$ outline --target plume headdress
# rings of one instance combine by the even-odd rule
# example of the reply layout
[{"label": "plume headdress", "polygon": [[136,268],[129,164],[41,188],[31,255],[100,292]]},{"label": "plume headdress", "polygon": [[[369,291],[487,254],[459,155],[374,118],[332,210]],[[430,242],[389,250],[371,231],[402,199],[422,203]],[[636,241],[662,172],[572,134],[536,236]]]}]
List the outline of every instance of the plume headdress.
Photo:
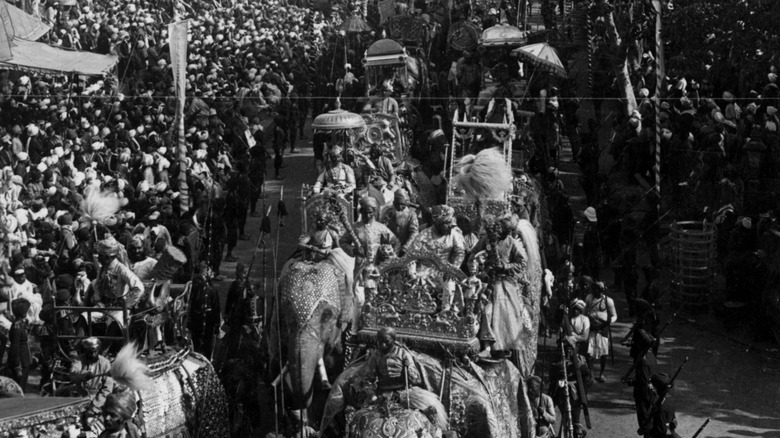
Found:
[{"label": "plume headdress", "polygon": [[512,175],[511,168],[506,162],[502,153],[496,148],[489,148],[481,151],[475,155],[466,155],[461,158],[456,165],[456,174],[453,180],[455,187],[463,191],[467,199],[472,200],[499,199],[512,189]]}]

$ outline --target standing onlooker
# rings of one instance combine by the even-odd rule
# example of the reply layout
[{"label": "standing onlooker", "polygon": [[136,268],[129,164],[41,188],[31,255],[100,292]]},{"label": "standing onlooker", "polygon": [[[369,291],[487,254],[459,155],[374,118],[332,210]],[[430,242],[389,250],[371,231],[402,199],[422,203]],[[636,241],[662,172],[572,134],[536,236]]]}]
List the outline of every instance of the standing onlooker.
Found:
[{"label": "standing onlooker", "polygon": [[15,319],[9,332],[10,348],[8,352],[8,361],[7,366],[11,371],[13,379],[18,383],[24,391],[26,388],[32,358],[30,350],[30,345],[28,337],[28,328],[27,313],[30,308],[30,302],[23,298],[19,298],[12,301],[11,305],[13,315]]},{"label": "standing onlooker", "polygon": [[596,380],[603,383],[604,379],[603,375],[609,353],[611,332],[610,328],[611,324],[617,321],[617,316],[613,299],[606,296],[605,292],[606,288],[603,282],[595,282],[593,292],[587,296],[585,300],[586,306],[586,314],[590,320],[590,329],[588,341],[588,352],[591,362],[590,368],[593,369],[593,362],[597,357],[600,362],[600,367],[598,376]]},{"label": "standing onlooker", "polygon": [[599,275],[602,259],[601,241],[596,210],[592,207],[588,207],[584,212],[584,215],[587,220],[586,227],[583,238],[582,247],[582,261],[581,265],[583,274],[588,275],[597,280],[599,279]]}]

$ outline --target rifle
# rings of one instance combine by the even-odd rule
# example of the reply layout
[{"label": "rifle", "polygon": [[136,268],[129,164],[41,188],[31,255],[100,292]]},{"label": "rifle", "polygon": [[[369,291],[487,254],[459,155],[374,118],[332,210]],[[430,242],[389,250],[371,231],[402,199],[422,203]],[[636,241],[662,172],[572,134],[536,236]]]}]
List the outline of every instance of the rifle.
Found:
[{"label": "rifle", "polygon": [[[576,348],[576,343],[571,354],[572,359],[572,363],[575,368],[575,374],[577,381],[577,388],[579,393],[582,406],[582,411],[584,415],[587,428],[590,429],[592,428],[589,412],[587,396],[584,383],[580,369],[579,357]],[[568,309],[567,305],[564,309],[563,321],[564,325],[564,333],[567,335],[571,335],[573,331],[568,315]]]},{"label": "rifle", "polygon": [[700,427],[693,436],[692,438],[697,438],[709,423],[710,422],[710,418],[707,418],[704,423]]},{"label": "rifle", "polygon": [[[620,379],[622,382],[626,382],[631,374],[636,368],[638,360],[634,360],[634,362],[624,376]],[[658,332],[656,338],[658,339],[666,328],[670,325],[671,321],[674,317],[674,315],[672,319],[671,317]],[[639,357],[643,356],[652,349],[652,345],[645,349]]]},{"label": "rifle", "polygon": [[[565,382],[564,386],[565,394],[566,406],[566,418],[568,418],[568,424],[566,425],[562,424],[561,427],[567,427],[568,431],[568,436],[574,437],[573,419],[571,418],[572,414],[569,391],[568,375],[566,365],[566,360],[565,343],[562,336],[561,339],[561,347],[562,359],[563,375]],[[541,392],[540,394],[540,400],[541,398]]]},{"label": "rifle", "polygon": [[[611,321],[612,315],[608,303],[608,298],[605,294],[605,299],[607,306],[608,329],[609,343],[609,348],[612,366],[616,365],[615,364],[615,360],[613,340],[611,325],[612,325],[612,319]],[[614,306],[614,300],[613,303]]]},{"label": "rifle", "polygon": [[667,386],[667,389],[663,396],[660,397],[653,405],[647,418],[641,428],[642,431],[653,421],[653,417],[662,407],[668,395],[668,391],[674,386],[674,383],[682,370],[686,364],[689,358],[686,356],[682,364],[678,368]]}]

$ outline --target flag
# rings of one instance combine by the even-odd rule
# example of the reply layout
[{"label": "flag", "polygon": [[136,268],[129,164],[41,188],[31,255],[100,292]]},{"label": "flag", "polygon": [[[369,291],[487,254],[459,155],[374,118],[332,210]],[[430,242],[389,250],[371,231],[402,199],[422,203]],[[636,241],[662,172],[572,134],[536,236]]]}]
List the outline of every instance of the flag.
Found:
[{"label": "flag", "polygon": [[187,54],[187,34],[189,21],[185,20],[169,24],[169,43],[175,93],[177,99],[176,112],[177,136],[177,148],[180,170],[178,179],[180,196],[180,207],[182,212],[187,212],[189,208],[189,197],[187,179],[189,167],[187,160],[187,147],[185,139],[184,113],[185,105]]}]

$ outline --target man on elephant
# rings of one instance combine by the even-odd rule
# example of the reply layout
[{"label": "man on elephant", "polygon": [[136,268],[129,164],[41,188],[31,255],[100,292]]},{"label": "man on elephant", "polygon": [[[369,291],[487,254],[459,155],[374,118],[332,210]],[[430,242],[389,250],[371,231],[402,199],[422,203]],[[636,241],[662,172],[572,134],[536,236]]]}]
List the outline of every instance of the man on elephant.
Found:
[{"label": "man on elephant", "polygon": [[528,256],[522,242],[512,236],[513,222],[511,213],[506,213],[488,228],[487,236],[482,238],[475,247],[473,253],[487,252],[487,268],[493,293],[492,302],[492,311],[483,322],[480,331],[487,347],[483,354],[489,353],[491,341],[494,350],[515,354],[524,348],[522,333],[530,318],[528,314],[527,303],[523,298],[527,283],[526,271]]},{"label": "man on elephant", "polygon": [[373,261],[375,255],[380,246],[384,244],[388,244],[392,246],[396,254],[400,252],[401,243],[394,233],[386,226],[382,223],[376,221],[376,212],[378,208],[378,201],[372,197],[364,197],[360,199],[360,205],[361,221],[354,226],[355,237],[347,237],[353,240],[354,252],[356,259],[356,273],[364,267],[369,261]]},{"label": "man on elephant", "polygon": [[343,162],[343,148],[338,145],[334,145],[329,152],[329,159],[326,164],[325,169],[318,177],[313,189],[314,193],[319,193],[326,187],[334,190],[346,196],[352,193],[356,186],[354,170],[348,165]]},{"label": "man on elephant", "polygon": [[393,87],[392,80],[388,80],[383,83],[382,88],[383,92],[383,96],[382,100],[378,102],[379,104],[377,109],[382,113],[390,114],[398,116],[399,108],[398,103],[392,96],[393,91],[394,91]]},{"label": "man on elephant", "polygon": [[[316,215],[315,230],[307,235],[302,235],[299,239],[298,248],[304,251],[305,259],[311,262],[318,263],[324,261],[330,263],[343,272],[346,279],[346,283],[347,293],[352,294],[354,291],[355,259],[349,255],[339,247],[339,237],[335,230],[329,226],[330,219],[326,211],[319,211]],[[357,328],[357,319],[353,319],[353,327]],[[323,365],[320,370],[325,370]]]},{"label": "man on elephant", "polygon": [[326,259],[332,248],[339,248],[338,240],[339,238],[336,231],[329,227],[329,219],[326,211],[318,211],[315,216],[315,230],[308,234],[302,235],[299,239],[298,246],[304,253],[304,258],[315,263]]},{"label": "man on elephant", "polygon": [[[396,254],[400,251],[401,244],[397,237],[383,224],[376,221],[376,212],[378,205],[376,199],[369,197],[363,197],[360,201],[361,220],[354,228],[354,236],[349,235],[354,248],[355,264],[354,278],[359,278],[364,268],[373,264],[376,253],[381,245],[390,244]],[[353,335],[357,334],[357,323],[365,298],[362,284],[355,286],[355,300],[353,312],[353,322],[351,331]]]},{"label": "man on elephant", "polygon": [[363,368],[367,380],[377,379],[377,394],[388,398],[398,393],[402,406],[408,404],[411,408],[424,411],[430,408],[435,409],[437,426],[442,430],[447,430],[448,418],[446,412],[437,395],[421,387],[424,383],[413,357],[408,349],[396,341],[397,335],[393,328],[383,327],[377,332],[377,347],[371,354]]},{"label": "man on elephant", "polygon": [[111,363],[107,358],[100,354],[101,342],[97,337],[90,337],[81,340],[78,345],[78,360],[74,360],[69,371],[69,378],[71,383],[58,390],[57,396],[66,396],[87,395],[92,399],[91,415],[97,415],[107,396],[113,391],[113,381],[109,375]]},{"label": "man on elephant", "polygon": [[407,251],[430,253],[436,256],[441,262],[449,264],[459,269],[465,258],[465,242],[461,230],[457,228],[453,208],[446,205],[440,205],[434,207],[431,211],[433,219],[433,226],[425,229],[418,234],[411,242],[407,244]]},{"label": "man on elephant", "polygon": [[410,242],[414,241],[419,232],[419,226],[416,211],[409,207],[410,200],[408,193],[405,189],[400,188],[395,191],[394,195],[393,208],[386,211],[381,221],[397,236],[401,244],[401,256]]},{"label": "man on elephant", "polygon": [[[83,301],[87,306],[104,307],[126,307],[130,309],[138,303],[145,290],[145,285],[129,267],[117,258],[124,250],[119,242],[111,236],[97,243],[98,261],[100,265],[100,270],[96,279],[91,284],[87,285],[88,280],[84,278],[79,289],[86,290],[86,296]],[[96,318],[93,313],[93,321],[101,322],[106,324],[106,335],[113,336],[121,336],[121,330],[126,324],[122,311],[107,312],[112,318]],[[80,324],[85,325],[87,320],[85,314]],[[82,301],[79,296],[77,302]],[[118,348],[118,344],[112,346]]]}]

